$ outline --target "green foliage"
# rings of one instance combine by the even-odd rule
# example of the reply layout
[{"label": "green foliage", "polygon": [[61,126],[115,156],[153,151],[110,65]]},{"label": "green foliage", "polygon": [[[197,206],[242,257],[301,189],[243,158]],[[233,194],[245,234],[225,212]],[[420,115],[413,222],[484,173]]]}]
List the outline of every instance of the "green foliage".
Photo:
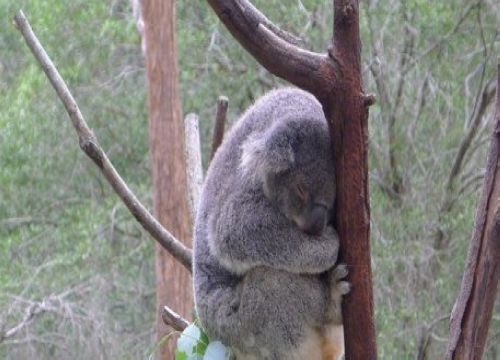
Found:
[{"label": "green foliage", "polygon": [[[153,334],[155,307],[153,263],[153,244],[110,189],[92,163],[81,152],[67,116],[49,84],[11,23],[12,14],[22,7],[46,49],[69,84],[85,116],[114,164],[141,200],[150,205],[146,79],[139,38],[129,1],[0,0],[0,245],[0,329],[8,329],[20,322],[29,303],[47,299],[53,310],[37,316],[14,340],[0,342],[0,359],[99,358],[146,359],[155,343]],[[372,255],[379,358],[384,359],[416,359],[419,343],[429,324],[435,324],[427,359],[440,358],[447,333],[447,319],[459,286],[473,220],[479,181],[458,196],[449,212],[442,213],[446,182],[458,147],[471,118],[477,91],[494,75],[494,53],[499,54],[498,29],[500,9],[497,1],[485,0],[456,25],[471,3],[463,0],[437,2],[380,0],[360,3],[364,77],[366,92],[376,92],[379,102],[370,109],[370,191],[372,226]],[[208,155],[217,96],[224,94],[229,96],[229,122],[234,122],[245,108],[268,89],[285,84],[261,68],[231,37],[204,1],[177,1],[177,39],[183,111],[200,114],[203,148]],[[257,0],[252,2],[279,26],[301,36],[307,48],[323,52],[330,40],[332,24],[331,0],[303,0],[299,1]],[[415,48],[411,54],[396,115],[394,148],[405,191],[400,201],[395,201],[384,188],[388,181],[388,120],[393,109],[383,106],[370,65],[378,63],[385,74],[383,80],[394,105],[401,73],[405,25],[414,35]],[[484,165],[488,130],[485,118],[466,159],[463,175],[478,175]],[[218,347],[204,338],[194,354],[205,356]],[[445,234],[446,246],[437,252],[434,246],[434,235],[437,227]],[[487,358],[493,359],[499,350],[491,339]],[[492,322],[492,334],[500,332],[498,315]],[[455,190],[464,184],[460,177]]]}]

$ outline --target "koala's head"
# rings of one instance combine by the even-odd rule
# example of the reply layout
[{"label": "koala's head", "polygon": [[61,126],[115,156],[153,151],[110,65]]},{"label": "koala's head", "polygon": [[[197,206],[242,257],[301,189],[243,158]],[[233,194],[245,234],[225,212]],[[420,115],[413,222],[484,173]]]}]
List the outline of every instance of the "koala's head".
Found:
[{"label": "koala's head", "polygon": [[280,209],[285,216],[292,221],[303,231],[312,235],[320,235],[326,226],[335,198],[334,165],[327,125],[324,121],[292,118],[287,120],[277,121],[267,130],[263,133],[249,137],[242,145],[241,167],[245,176],[252,176],[262,187],[267,198]]}]

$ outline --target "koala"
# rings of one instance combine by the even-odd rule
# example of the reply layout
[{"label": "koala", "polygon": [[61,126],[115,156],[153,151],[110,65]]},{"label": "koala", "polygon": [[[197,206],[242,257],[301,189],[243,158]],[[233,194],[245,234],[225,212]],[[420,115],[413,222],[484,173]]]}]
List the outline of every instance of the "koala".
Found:
[{"label": "koala", "polygon": [[342,296],[349,291],[349,284],[341,280],[348,274],[344,265],[335,267],[339,246],[337,234],[329,223],[335,198],[334,164],[329,133],[321,105],[312,95],[299,89],[285,88],[272,91],[258,100],[233,127],[216,153],[208,170],[201,196],[195,223],[193,274],[194,282],[195,306],[199,320],[211,339],[219,340],[231,347],[238,360],[247,359],[291,360],[298,359],[338,359],[343,353],[343,332],[340,308]]}]

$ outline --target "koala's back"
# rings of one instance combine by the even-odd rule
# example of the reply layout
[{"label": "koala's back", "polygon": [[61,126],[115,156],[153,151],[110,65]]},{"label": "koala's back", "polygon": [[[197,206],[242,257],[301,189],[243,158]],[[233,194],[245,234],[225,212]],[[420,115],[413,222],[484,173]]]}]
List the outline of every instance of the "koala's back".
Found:
[{"label": "koala's back", "polygon": [[[324,123],[324,114],[320,103],[310,94],[300,89],[284,88],[269,92],[248,109],[228,133],[216,153],[207,172],[203,189],[198,209],[195,227],[194,250],[194,265],[195,287],[197,286],[197,276],[202,277],[211,282],[210,278],[216,278],[218,282],[222,278],[230,279],[230,274],[221,267],[219,263],[210,253],[208,246],[208,215],[217,216],[229,195],[235,191],[245,192],[251,185],[249,180],[241,176],[240,162],[242,149],[241,144],[252,135],[264,132],[274,122],[282,121],[291,115],[296,118],[311,119]],[[200,271],[203,268],[205,272]]]},{"label": "koala's back", "polygon": [[261,133],[268,129],[273,122],[281,121],[293,114],[294,118],[313,119],[324,122],[324,114],[321,106],[317,100],[310,94],[300,89],[288,88],[275,90],[270,92],[261,98],[251,107],[247,110],[233,127],[224,140],[215,155],[206,176],[206,187],[205,191],[215,190],[220,183],[220,178],[227,179],[224,181],[230,184],[232,179],[237,177],[240,163],[241,153],[241,144],[252,134]]},{"label": "koala's back", "polygon": [[[242,170],[240,166],[242,150],[241,146],[250,136],[254,136],[264,132],[275,122],[282,121],[290,116],[307,121],[318,121],[324,123],[324,116],[320,103],[311,95],[299,89],[286,88],[273,91],[261,98],[251,107],[243,115],[226,136],[213,159],[207,174],[198,209],[195,227],[194,248],[194,271],[195,303],[199,318],[210,336],[224,340],[233,345],[239,341],[245,340],[236,338],[228,339],[235,331],[230,330],[223,319],[232,316],[231,307],[226,304],[232,301],[242,289],[242,277],[236,273],[228,271],[211,252],[209,247],[210,219],[218,218],[229,196],[235,192],[248,193],[265,201],[263,192],[254,190],[255,184],[248,178],[242,175]],[[321,287],[319,280],[312,286]],[[239,213],[235,216],[246,216]],[[298,324],[297,331],[302,327]],[[313,293],[320,293],[319,289]],[[309,291],[300,291],[307,294]],[[216,320],[220,323],[215,325]]]}]

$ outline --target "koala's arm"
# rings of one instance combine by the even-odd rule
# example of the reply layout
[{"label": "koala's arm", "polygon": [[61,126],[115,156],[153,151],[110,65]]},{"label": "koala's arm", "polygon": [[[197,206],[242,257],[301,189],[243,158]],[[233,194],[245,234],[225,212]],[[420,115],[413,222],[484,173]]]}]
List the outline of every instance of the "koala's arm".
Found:
[{"label": "koala's arm", "polygon": [[339,243],[337,234],[332,227],[327,227],[321,236],[311,236],[301,231],[290,221],[277,214],[275,209],[268,204],[239,201],[233,198],[225,204],[217,218],[212,219],[208,237],[210,249],[213,254],[225,268],[236,273],[243,273],[257,266],[265,266],[293,273],[304,274],[315,274],[324,272],[333,267],[337,259]]}]

